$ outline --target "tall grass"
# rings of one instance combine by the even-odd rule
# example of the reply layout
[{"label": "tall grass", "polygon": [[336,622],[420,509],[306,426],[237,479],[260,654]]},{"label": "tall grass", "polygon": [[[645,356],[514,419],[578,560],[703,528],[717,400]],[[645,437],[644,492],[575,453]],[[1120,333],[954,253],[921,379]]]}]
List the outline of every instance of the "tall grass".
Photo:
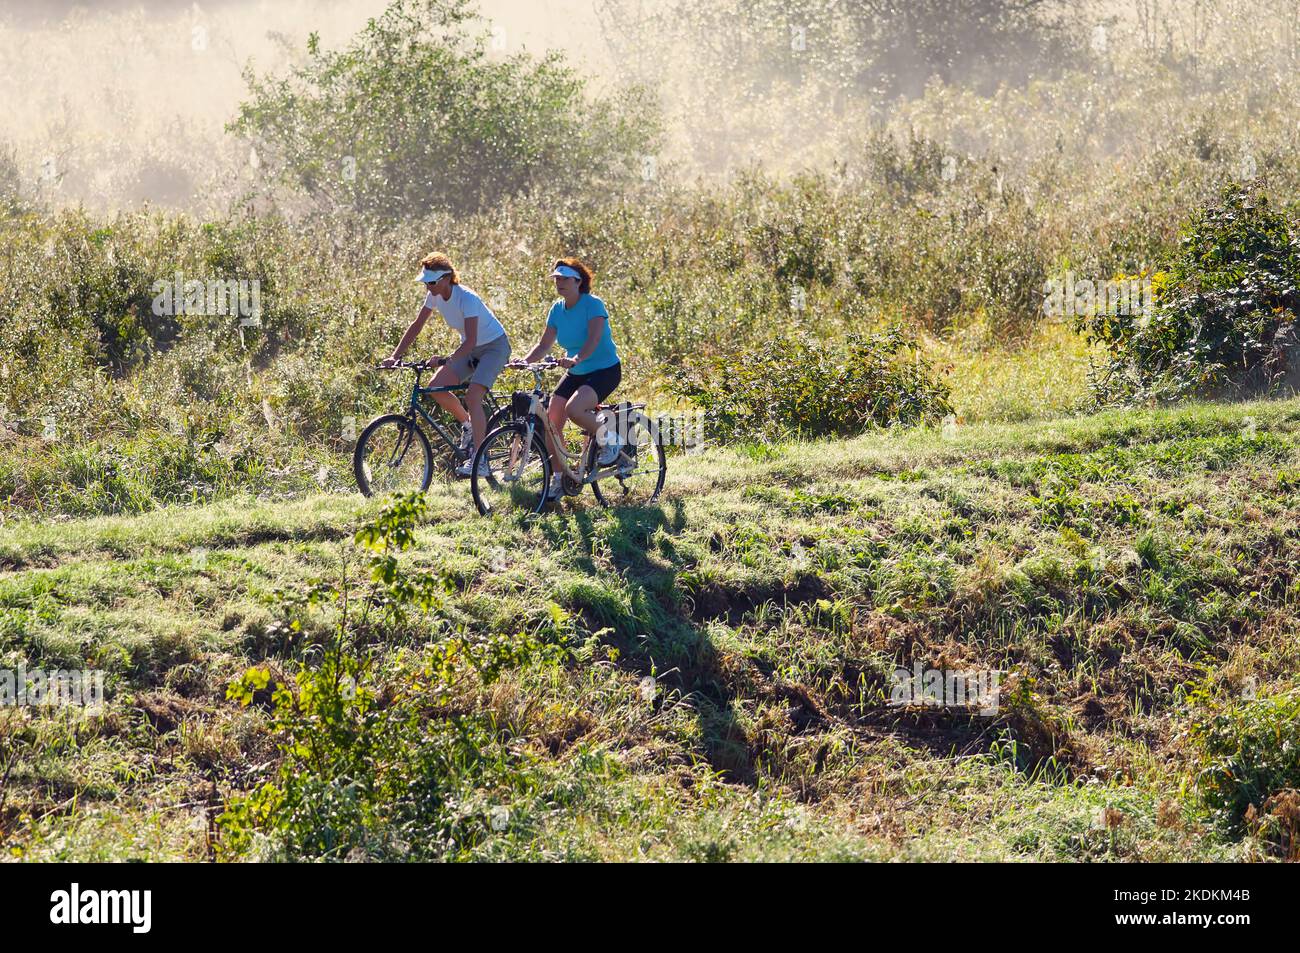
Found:
[{"label": "tall grass", "polygon": [[[676,376],[789,331],[825,343],[897,323],[922,334],[941,366],[953,366],[953,402],[960,416],[1017,420],[1069,409],[1082,394],[1087,351],[1060,329],[1044,331],[1041,310],[1044,280],[1068,270],[1100,281],[1154,267],[1174,255],[1179,224],[1228,181],[1249,179],[1283,206],[1297,199],[1296,100],[1290,74],[1269,73],[1272,47],[1230,70],[1222,51],[1176,49],[1159,58],[1115,45],[1109,58],[1085,58],[1027,85],[989,91],[936,82],[844,141],[838,162],[787,177],[751,168],[721,184],[687,183],[670,164],[613,194],[572,190],[514,196],[469,216],[431,211],[401,223],[368,221],[347,210],[303,214],[275,192],[203,222],[179,212],[125,211],[106,217],[45,207],[5,184],[0,192],[20,196],[0,213],[0,399],[4,505],[27,510],[36,500],[69,499],[101,478],[46,445],[49,432],[70,446],[160,446],[179,433],[210,434],[197,445],[198,473],[225,472],[205,455],[235,443],[276,473],[287,458],[345,452],[354,426],[399,399],[393,380],[370,372],[417,311],[421,292],[412,280],[419,255],[435,247],[449,250],[468,284],[493,303],[518,348],[536,340],[553,291],[543,277],[555,256],[575,253],[593,264],[625,362],[624,395],[660,399]],[[185,280],[258,283],[261,324],[242,326],[238,314],[155,314],[158,283]],[[149,492],[94,494],[109,511],[129,497],[147,506]],[[449,335],[434,327],[419,348],[447,351]],[[200,475],[201,489],[223,482]]]}]

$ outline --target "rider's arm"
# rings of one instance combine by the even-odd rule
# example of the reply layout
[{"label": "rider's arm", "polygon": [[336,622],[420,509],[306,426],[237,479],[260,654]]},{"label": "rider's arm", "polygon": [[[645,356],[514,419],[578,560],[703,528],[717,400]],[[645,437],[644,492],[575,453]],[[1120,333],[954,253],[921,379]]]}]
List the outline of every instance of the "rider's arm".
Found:
[{"label": "rider's arm", "polygon": [[478,316],[466,316],[464,320],[464,339],[452,354],[448,356],[448,361],[465,356],[471,353],[477,343]]},{"label": "rider's arm", "polygon": [[387,360],[397,362],[418,336],[421,332],[432,310],[427,307],[422,307],[416,319],[408,328]]},{"label": "rider's arm", "polygon": [[555,343],[557,332],[556,328],[551,326],[547,326],[542,337],[537,345],[523,359],[525,363],[535,363],[548,353]]},{"label": "rider's arm", "polygon": [[600,342],[603,332],[603,324],[609,319],[603,315],[589,319],[587,337],[582,348],[576,356],[568,360],[567,366],[571,367],[590,357]]}]

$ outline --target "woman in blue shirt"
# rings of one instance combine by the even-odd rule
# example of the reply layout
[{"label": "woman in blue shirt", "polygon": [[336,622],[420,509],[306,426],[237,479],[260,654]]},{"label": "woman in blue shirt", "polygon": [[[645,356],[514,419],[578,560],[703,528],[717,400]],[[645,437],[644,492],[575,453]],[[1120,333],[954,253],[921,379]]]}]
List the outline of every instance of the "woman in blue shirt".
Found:
[{"label": "woman in blue shirt", "polygon": [[[549,417],[557,432],[561,432],[569,419],[596,437],[601,449],[599,466],[609,466],[619,458],[620,447],[616,435],[607,431],[596,411],[597,406],[609,397],[621,381],[621,363],[613,341],[607,309],[601,299],[591,294],[592,275],[588,267],[576,258],[565,258],[557,261],[551,274],[560,298],[551,306],[542,338],[524,360],[531,363],[539,360],[558,342],[568,354],[557,362],[568,370],[557,386],[549,405]],[[556,470],[547,497],[556,498],[563,492],[559,453],[547,434],[547,444]]]}]

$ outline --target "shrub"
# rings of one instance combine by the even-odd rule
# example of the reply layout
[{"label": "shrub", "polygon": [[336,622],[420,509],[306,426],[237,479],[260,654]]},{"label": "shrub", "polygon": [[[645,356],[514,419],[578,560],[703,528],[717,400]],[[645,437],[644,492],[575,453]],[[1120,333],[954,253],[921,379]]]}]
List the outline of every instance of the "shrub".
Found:
[{"label": "shrub", "polygon": [[897,327],[874,332],[850,334],[844,342],[831,343],[793,336],[763,342],[742,344],[731,353],[715,357],[667,382],[670,390],[694,403],[704,412],[716,438],[723,440],[857,435],[873,427],[918,424],[951,413],[948,385],[935,377],[930,364],[915,351],[915,342]]},{"label": "shrub", "polygon": [[648,44],[653,62],[680,55],[689,71],[679,95],[717,106],[724,121],[746,104],[741,95],[767,91],[779,79],[792,75],[800,87],[812,86],[824,95],[858,96],[881,101],[922,94],[926,81],[971,82],[989,94],[1004,84],[1059,71],[1066,58],[1086,55],[1075,31],[1080,5],[1072,0],[1021,3],[1010,0],[914,0],[909,4],[869,0],[844,5],[833,0],[720,0],[705,4],[679,0],[659,3],[649,16],[636,0],[610,0],[612,40],[631,59]]},{"label": "shrub", "polygon": [[635,89],[598,102],[587,100],[583,79],[555,53],[537,61],[525,53],[498,62],[489,58],[485,35],[470,36],[469,28],[478,21],[460,0],[396,0],[342,51],[323,51],[313,33],[306,61],[286,78],[259,78],[247,72],[250,95],[230,129],[251,140],[279,177],[318,201],[388,217],[413,218],[432,206],[466,211],[555,180],[572,185],[579,169],[586,190],[602,179],[627,177],[641,155],[654,152],[659,128],[654,107]]},{"label": "shrub", "polygon": [[1027,180],[1000,170],[998,160],[950,156],[951,147],[911,133],[903,139],[882,131],[867,139],[860,154],[864,173],[861,194],[852,194],[854,235],[849,241],[847,270],[857,291],[910,322],[937,332],[951,331],[972,316],[982,322],[991,338],[1001,343],[1025,340],[1035,325],[1041,305],[1041,286],[1050,255],[1051,240],[1044,217],[1029,196]]},{"label": "shrub", "polygon": [[132,437],[88,442],[26,440],[0,457],[0,511],[13,507],[85,516],[106,513],[142,512],[160,505],[202,502],[243,489],[263,489],[267,483],[268,458],[247,445],[241,448],[218,445],[224,435],[219,431],[190,431],[180,434],[142,429]]},{"label": "shrub", "polygon": [[1201,697],[1204,703],[1203,713],[1193,723],[1192,736],[1199,744],[1206,762],[1197,779],[1202,799],[1230,829],[1240,830],[1252,807],[1258,813],[1268,797],[1285,789],[1300,787],[1300,694],[1293,692],[1232,704],[1216,702]]},{"label": "shrub", "polygon": [[485,814],[471,806],[476,799],[514,795],[532,785],[526,760],[508,747],[491,715],[456,703],[460,686],[492,683],[502,671],[539,659],[553,664],[567,657],[564,645],[523,633],[476,642],[462,635],[442,639],[419,654],[384,655],[374,646],[375,635],[400,636],[421,616],[440,616],[449,581],[441,572],[407,572],[397,555],[414,543],[416,527],[427,519],[427,503],[421,494],[399,498],[356,533],[355,542],[371,551],[368,561],[371,589],[362,600],[349,591],[348,579],[280,595],[284,631],[303,633],[308,609],[329,602],[341,607],[337,626],[313,662],[311,648],[291,678],[275,679],[268,667],[253,667],[229,685],[228,696],[246,706],[269,699],[272,725],[282,758],[272,778],[246,795],[231,798],[219,820],[223,833],[222,854],[229,858],[263,854],[286,858],[343,859],[360,854],[380,858],[446,858],[477,844],[490,833]]},{"label": "shrub", "polygon": [[1300,352],[1296,348],[1296,322],[1300,307],[1300,243],[1285,216],[1272,208],[1263,194],[1252,196],[1243,186],[1225,187],[1218,201],[1196,212],[1184,230],[1180,251],[1168,271],[1156,276],[1153,313],[1101,314],[1076,321],[1080,330],[1109,350],[1108,360],[1093,382],[1094,395],[1103,403],[1175,399],[1187,396],[1242,396],[1296,384]]},{"label": "shrub", "polygon": [[12,149],[7,147],[0,147],[0,217],[16,215],[26,210],[27,204],[18,163]]}]

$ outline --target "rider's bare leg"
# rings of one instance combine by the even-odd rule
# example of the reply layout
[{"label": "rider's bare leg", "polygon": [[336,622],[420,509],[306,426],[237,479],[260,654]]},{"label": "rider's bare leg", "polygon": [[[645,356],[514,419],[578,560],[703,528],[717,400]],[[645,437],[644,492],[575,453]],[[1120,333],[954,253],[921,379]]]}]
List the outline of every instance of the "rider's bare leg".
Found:
[{"label": "rider's bare leg", "polygon": [[468,416],[472,424],[474,444],[475,449],[480,445],[485,435],[486,427],[486,417],[483,405],[483,401],[488,389],[482,384],[472,382],[468,387],[466,397],[466,403],[468,410]]},{"label": "rider's bare leg", "polygon": [[595,435],[599,425],[599,420],[596,412],[599,402],[595,392],[589,385],[584,385],[578,388],[567,403],[566,409],[568,418],[590,434]]},{"label": "rider's bare leg", "polygon": [[[470,414],[455,394],[444,391],[432,394],[433,399],[455,419],[462,424],[471,419]],[[459,377],[448,367],[444,365],[435,375],[430,383],[431,387],[441,387],[454,386],[460,383]]]}]

